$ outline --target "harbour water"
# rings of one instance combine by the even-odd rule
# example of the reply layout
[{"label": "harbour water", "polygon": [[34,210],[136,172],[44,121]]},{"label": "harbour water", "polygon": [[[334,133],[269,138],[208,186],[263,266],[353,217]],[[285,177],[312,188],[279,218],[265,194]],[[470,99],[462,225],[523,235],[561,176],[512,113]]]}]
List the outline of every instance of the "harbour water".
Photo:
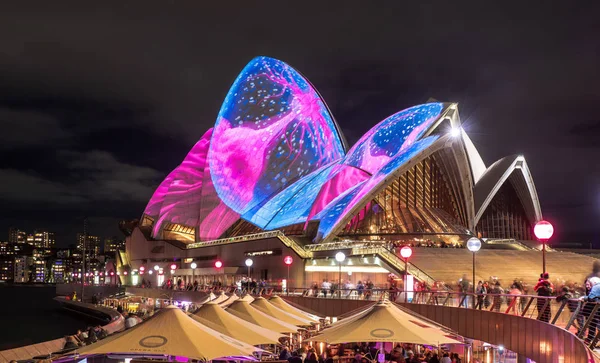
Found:
[{"label": "harbour water", "polygon": [[53,300],[55,296],[55,288],[51,286],[0,286],[0,321],[2,321],[2,329],[0,329],[0,350],[8,349],[54,339],[73,334],[79,329],[84,329],[89,326],[99,324],[96,320],[61,309],[60,304]]}]

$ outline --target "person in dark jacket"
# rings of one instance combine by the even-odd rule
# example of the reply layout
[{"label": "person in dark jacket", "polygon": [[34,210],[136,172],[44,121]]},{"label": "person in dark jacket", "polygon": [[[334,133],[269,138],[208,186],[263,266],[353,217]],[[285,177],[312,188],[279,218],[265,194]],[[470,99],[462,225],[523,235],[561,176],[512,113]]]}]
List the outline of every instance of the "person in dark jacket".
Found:
[{"label": "person in dark jacket", "polygon": [[291,357],[287,359],[289,363],[303,363],[302,359],[298,353],[297,351],[293,351]]},{"label": "person in dark jacket", "polygon": [[98,341],[96,333],[93,327],[90,327],[88,330],[88,337],[86,341],[87,346],[88,345],[94,343]]},{"label": "person in dark jacket", "polygon": [[[553,284],[549,280],[549,273],[543,273],[540,279],[534,288],[538,295],[539,296],[548,297],[552,296],[554,292],[554,288]],[[538,320],[549,323],[551,318],[551,306],[550,302],[548,298],[544,298],[542,299],[538,298],[536,302],[538,313],[537,321]]]}]

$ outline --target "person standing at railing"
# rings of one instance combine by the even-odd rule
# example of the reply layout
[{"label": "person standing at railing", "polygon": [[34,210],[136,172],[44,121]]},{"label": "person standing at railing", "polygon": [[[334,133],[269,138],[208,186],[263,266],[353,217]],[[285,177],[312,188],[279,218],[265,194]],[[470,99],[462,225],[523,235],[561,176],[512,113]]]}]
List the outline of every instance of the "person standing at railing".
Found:
[{"label": "person standing at railing", "polygon": [[470,282],[467,278],[467,274],[463,274],[462,278],[460,279],[458,284],[460,293],[461,293],[460,298],[461,303],[460,307],[464,306],[467,307],[469,306],[468,301],[467,294],[470,290]]},{"label": "person standing at railing", "polygon": [[487,291],[483,283],[483,281],[479,281],[476,288],[475,292],[477,295],[477,302],[475,308],[478,308],[480,311],[482,308],[484,303],[484,299],[487,292]]},{"label": "person standing at railing", "polygon": [[508,310],[507,313],[510,314],[511,312],[518,316],[519,313],[518,307],[519,305],[519,301],[521,298],[517,296],[522,295],[522,291],[519,289],[517,284],[513,283],[508,293],[512,296],[507,299]]},{"label": "person standing at railing", "polygon": [[599,313],[597,312],[592,316],[591,314],[596,303],[600,303],[600,278],[596,277],[592,277],[587,279],[586,284],[586,290],[589,290],[589,293],[585,296],[581,298],[585,303],[583,310],[583,314],[586,319],[591,319],[591,320],[588,326],[588,334],[585,340],[588,344],[592,342],[598,333]]},{"label": "person standing at railing", "polygon": [[543,273],[540,279],[534,288],[538,295],[545,298],[538,298],[536,302],[538,313],[537,321],[538,320],[545,322],[550,322],[551,316],[551,309],[550,298],[554,292],[554,288],[553,284],[549,280],[549,273]]},{"label": "person standing at railing", "polygon": [[493,288],[492,289],[492,294],[494,294],[492,311],[499,312],[501,307],[503,298],[502,294],[504,294],[504,290],[501,286],[500,282],[496,281]]},{"label": "person standing at railing", "polygon": [[327,294],[328,292],[331,288],[331,283],[328,282],[327,279],[323,279],[323,281],[321,285],[321,290],[325,298],[327,297]]}]

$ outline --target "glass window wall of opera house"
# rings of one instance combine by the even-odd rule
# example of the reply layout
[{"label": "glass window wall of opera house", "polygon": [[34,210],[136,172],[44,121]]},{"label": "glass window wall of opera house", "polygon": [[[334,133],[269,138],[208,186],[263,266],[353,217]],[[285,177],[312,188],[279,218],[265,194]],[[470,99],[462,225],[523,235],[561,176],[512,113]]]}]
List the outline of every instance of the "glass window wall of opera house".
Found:
[{"label": "glass window wall of opera house", "polygon": [[[324,279],[338,279],[339,267],[333,256],[341,250],[348,257],[343,267],[345,276],[355,283],[360,279],[385,284],[390,274],[400,275],[406,266],[398,253],[401,246],[461,249],[469,238],[478,237],[485,241],[513,241],[520,246],[531,239],[532,226],[543,217],[532,176],[524,157],[519,155],[505,157],[487,167],[462,125],[457,104],[433,101],[402,110],[377,123],[351,147],[347,145],[338,123],[317,91],[305,77],[286,63],[267,57],[257,57],[249,62],[233,83],[218,113],[215,125],[202,135],[183,160],[157,187],[138,222],[127,224],[127,247],[118,260],[120,271],[133,271],[142,266],[157,266],[168,273],[172,263],[177,265],[174,275],[188,281],[193,278],[232,284],[250,273],[252,278],[276,282],[305,286]],[[292,256],[293,262],[290,266],[283,263],[284,256]],[[254,260],[249,268],[244,262],[248,259]],[[221,262],[223,267],[215,268],[215,261]],[[194,272],[190,266],[192,261],[197,266]]]}]

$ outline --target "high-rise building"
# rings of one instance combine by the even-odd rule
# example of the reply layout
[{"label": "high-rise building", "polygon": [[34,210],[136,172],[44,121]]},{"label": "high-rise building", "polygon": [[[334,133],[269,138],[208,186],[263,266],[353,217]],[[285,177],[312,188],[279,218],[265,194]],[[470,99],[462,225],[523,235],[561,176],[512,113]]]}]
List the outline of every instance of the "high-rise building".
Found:
[{"label": "high-rise building", "polygon": [[[85,241],[85,246],[86,254],[89,258],[93,258],[97,257],[100,253],[100,237],[91,235],[87,235],[87,239]],[[77,248],[83,252],[84,246],[84,239],[85,233],[77,233]]]},{"label": "high-rise building", "polygon": [[0,282],[13,282],[14,280],[14,257],[8,256],[3,256],[1,257],[0,258]]},{"label": "high-rise building", "polygon": [[30,273],[30,268],[33,264],[33,258],[29,256],[18,256],[14,258],[14,283],[26,283],[29,281]]},{"label": "high-rise building", "polygon": [[104,253],[114,253],[118,251],[119,250],[124,250],[125,248],[125,241],[117,238],[118,237],[112,236],[114,237],[105,238],[104,243]]},{"label": "high-rise building", "polygon": [[46,267],[46,258],[44,255],[44,251],[40,249],[35,249],[33,252],[33,282],[45,282],[47,274]]},{"label": "high-rise building", "polygon": [[9,229],[8,236],[8,242],[13,243],[26,243],[27,241],[27,234],[26,232],[14,227],[10,227]]},{"label": "high-rise building", "polygon": [[50,232],[46,230],[36,230],[33,235],[34,239],[34,243],[33,243],[35,247],[52,248],[55,246],[55,236],[54,232]]}]

